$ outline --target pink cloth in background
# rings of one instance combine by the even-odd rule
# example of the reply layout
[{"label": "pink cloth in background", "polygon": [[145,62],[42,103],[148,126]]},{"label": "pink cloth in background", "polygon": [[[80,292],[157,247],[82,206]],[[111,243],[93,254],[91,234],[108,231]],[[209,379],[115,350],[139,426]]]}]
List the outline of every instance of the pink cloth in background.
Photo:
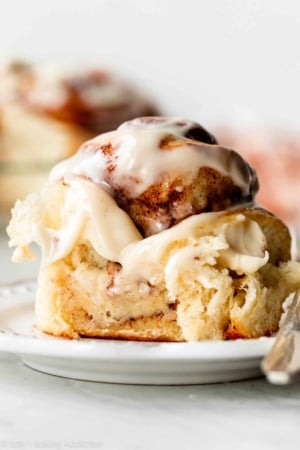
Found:
[{"label": "pink cloth in background", "polygon": [[262,132],[236,131],[228,129],[221,129],[215,133],[220,144],[232,148],[240,153],[255,169],[258,176],[260,187],[256,199],[258,203],[277,215],[286,222],[289,226],[295,226],[300,229],[300,135],[290,133],[274,135]]}]

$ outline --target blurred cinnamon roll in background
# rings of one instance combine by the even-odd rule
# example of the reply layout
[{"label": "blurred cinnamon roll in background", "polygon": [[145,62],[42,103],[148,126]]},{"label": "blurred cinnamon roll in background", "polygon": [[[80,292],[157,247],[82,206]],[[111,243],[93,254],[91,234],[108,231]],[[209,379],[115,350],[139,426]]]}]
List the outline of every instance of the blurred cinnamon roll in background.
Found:
[{"label": "blurred cinnamon roll in background", "polygon": [[0,66],[0,211],[7,213],[17,198],[23,198],[30,192],[39,188],[50,168],[59,161],[73,154],[81,143],[99,133],[116,128],[120,123],[140,115],[151,115],[157,112],[156,106],[141,94],[137,89],[110,73],[97,69],[66,70],[44,65],[34,65],[23,62],[11,62]]}]

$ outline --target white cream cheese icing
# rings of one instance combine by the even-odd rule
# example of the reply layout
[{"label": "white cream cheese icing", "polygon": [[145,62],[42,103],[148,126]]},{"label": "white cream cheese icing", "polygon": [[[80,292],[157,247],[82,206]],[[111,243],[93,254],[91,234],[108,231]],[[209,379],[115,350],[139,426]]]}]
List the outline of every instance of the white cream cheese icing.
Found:
[{"label": "white cream cheese icing", "polygon": [[[140,118],[123,124],[115,131],[102,134],[81,147],[77,154],[57,165],[50,174],[50,181],[56,181],[74,174],[82,176],[98,183],[102,183],[109,166],[105,155],[101,150],[101,146],[110,145],[113,149],[109,164],[113,164],[114,179],[122,185],[126,184],[127,191],[130,192],[131,197],[137,197],[157,181],[162,174],[169,173],[184,176],[186,185],[192,181],[201,167],[209,167],[215,169],[223,175],[230,177],[246,196],[250,195],[251,175],[249,167],[235,151],[215,145],[211,145],[187,139],[184,135],[195,123],[178,119],[167,119],[162,123],[151,123],[146,126],[142,124]],[[161,142],[170,135],[175,136],[181,140],[182,144],[178,148],[174,148],[170,151],[161,149]],[[93,151],[93,147],[98,147],[98,150]]]},{"label": "white cream cheese icing", "polygon": [[[265,237],[257,223],[250,220],[244,215],[238,212],[229,216],[221,212],[200,214],[189,217],[178,224],[153,236],[143,239],[128,215],[120,208],[104,188],[89,181],[74,177],[69,180],[69,186],[61,186],[61,193],[64,197],[61,207],[60,218],[61,226],[57,229],[47,226],[43,219],[46,215],[42,208],[47,206],[46,199],[32,194],[25,202],[17,202],[8,232],[11,237],[10,246],[17,246],[14,256],[15,261],[28,256],[27,246],[33,241],[42,247],[43,264],[50,264],[68,255],[79,241],[89,241],[95,250],[106,259],[120,263],[123,267],[122,276],[129,278],[134,275],[151,281],[168,261],[165,271],[170,279],[176,266],[176,272],[187,265],[206,263],[215,264],[217,261],[227,267],[238,272],[253,273],[268,261]],[[164,262],[164,252],[174,244],[175,250],[174,254],[170,253]],[[32,204],[37,204],[36,213],[33,212]],[[17,220],[23,215],[22,224]],[[175,243],[181,243],[178,250]],[[216,249],[216,255],[211,249]]]}]

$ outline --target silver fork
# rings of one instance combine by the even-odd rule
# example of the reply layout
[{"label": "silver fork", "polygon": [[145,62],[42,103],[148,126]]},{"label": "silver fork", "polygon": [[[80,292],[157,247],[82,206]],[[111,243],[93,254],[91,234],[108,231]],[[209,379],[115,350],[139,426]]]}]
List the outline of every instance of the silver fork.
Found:
[{"label": "silver fork", "polygon": [[[286,384],[300,380],[300,288],[295,294],[275,340],[274,344],[269,352],[263,360],[261,366],[269,382],[276,384]],[[300,235],[299,226],[292,226],[290,230],[292,238],[292,259],[300,262]]]},{"label": "silver fork", "polygon": [[261,366],[263,371],[270,382],[274,384],[286,384],[300,380],[300,289],[295,294],[284,321],[278,333],[274,344],[267,356],[264,359]]}]

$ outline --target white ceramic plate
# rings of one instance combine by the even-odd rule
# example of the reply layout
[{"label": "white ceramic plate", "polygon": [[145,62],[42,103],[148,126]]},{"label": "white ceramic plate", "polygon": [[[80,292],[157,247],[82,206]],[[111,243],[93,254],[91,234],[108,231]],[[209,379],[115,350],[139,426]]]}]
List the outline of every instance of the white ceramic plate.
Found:
[{"label": "white ceramic plate", "polygon": [[117,383],[174,385],[224,382],[261,376],[260,362],[273,343],[273,338],[264,338],[249,340],[221,341],[214,342],[172,343],[133,342],[98,339],[82,339],[70,340],[52,337],[37,331],[34,326],[34,301],[36,284],[32,282],[25,282],[0,287],[0,351],[11,352],[19,355],[25,364],[40,371],[55,375],[77,379]]}]

